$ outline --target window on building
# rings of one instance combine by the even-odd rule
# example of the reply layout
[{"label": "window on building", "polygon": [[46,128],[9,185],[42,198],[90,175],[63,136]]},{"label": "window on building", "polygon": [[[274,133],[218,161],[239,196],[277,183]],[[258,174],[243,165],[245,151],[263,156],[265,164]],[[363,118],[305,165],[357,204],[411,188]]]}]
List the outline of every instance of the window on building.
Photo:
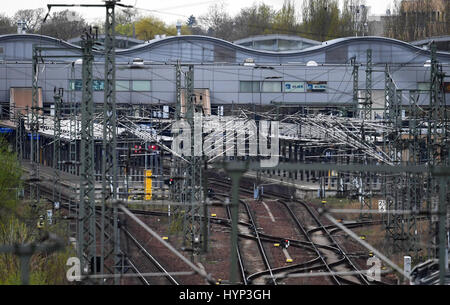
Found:
[{"label": "window on building", "polygon": [[278,42],[278,50],[282,51],[289,50],[301,49],[302,47],[301,41],[293,41],[289,40],[279,39]]},{"label": "window on building", "polygon": [[281,92],[281,87],[282,89],[281,82],[277,81],[271,81],[269,82],[263,82],[262,85],[262,92]]},{"label": "window on building", "polygon": [[348,61],[348,46],[344,45],[344,46],[335,47],[325,52],[325,59],[326,63],[344,63]]},{"label": "window on building", "polygon": [[276,50],[276,40],[274,39],[271,39],[267,40],[255,41],[254,44],[255,48],[261,50],[267,50],[272,51]]},{"label": "window on building", "polygon": [[431,87],[429,82],[418,82],[417,90],[418,89],[420,91],[429,91]]},{"label": "window on building", "polygon": [[260,82],[258,81],[240,81],[240,92],[245,93],[253,93],[260,92]]},{"label": "window on building", "polygon": [[214,45],[214,61],[219,62],[232,62],[230,63],[236,62],[236,51],[233,49],[222,47],[223,46]]},{"label": "window on building", "polygon": [[132,90],[135,91],[151,91],[151,85],[149,80],[135,80],[133,81],[132,82]]},{"label": "window on building", "polygon": [[127,80],[117,80],[116,83],[116,91],[129,91],[130,89],[130,82]]},{"label": "window on building", "polygon": [[241,43],[240,45],[245,47],[249,47],[249,48],[253,47],[253,43],[251,42],[247,42],[245,43]]}]

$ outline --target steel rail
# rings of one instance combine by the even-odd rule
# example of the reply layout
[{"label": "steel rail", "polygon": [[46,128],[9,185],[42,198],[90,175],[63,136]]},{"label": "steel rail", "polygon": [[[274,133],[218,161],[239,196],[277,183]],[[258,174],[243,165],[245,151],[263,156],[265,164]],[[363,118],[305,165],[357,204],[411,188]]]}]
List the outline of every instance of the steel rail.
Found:
[{"label": "steel rail", "polygon": [[[328,265],[325,258],[312,240],[306,230],[301,224],[290,209],[287,211],[291,213],[291,217],[293,217],[294,222],[298,228],[304,236],[314,249],[314,250],[318,256],[321,260],[326,269],[331,273],[332,271],[330,267]],[[214,181],[214,184],[219,184],[223,186],[230,186],[226,183],[221,181]],[[332,279],[334,283],[340,285],[340,282],[337,277],[333,276],[331,276]],[[251,191],[244,189],[241,186],[240,190],[247,193],[251,193]],[[255,226],[255,230],[256,232],[256,228]]]},{"label": "steel rail", "polygon": [[122,227],[118,228],[137,246],[152,263],[158,270],[166,274],[165,276],[169,282],[170,282],[175,285],[180,285],[176,279],[172,277],[170,273],[164,268],[156,258],[152,256],[138,240],[126,229]]}]

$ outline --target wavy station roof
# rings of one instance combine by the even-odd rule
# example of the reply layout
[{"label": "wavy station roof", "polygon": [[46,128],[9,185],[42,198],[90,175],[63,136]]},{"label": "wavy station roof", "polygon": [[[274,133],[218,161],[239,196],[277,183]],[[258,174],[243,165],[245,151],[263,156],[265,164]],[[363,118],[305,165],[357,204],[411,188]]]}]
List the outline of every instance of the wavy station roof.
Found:
[{"label": "wavy station roof", "polygon": [[[327,41],[321,44],[301,50],[280,52],[252,49],[223,40],[211,37],[191,35],[175,36],[154,40],[148,43],[140,44],[128,49],[120,49],[116,51],[118,58],[131,60],[137,58],[156,63],[164,63],[177,61],[197,63],[243,63],[247,58],[252,58],[256,64],[269,64],[306,63],[312,60],[320,64],[339,64],[348,63],[351,57],[356,57],[357,62],[366,62],[366,49],[372,49],[373,63],[378,64],[388,63],[393,64],[417,63],[422,64],[430,57],[430,51],[423,49],[402,41],[381,37],[353,37],[343,38]],[[0,35],[0,60],[32,60],[32,44],[63,46],[67,47],[69,51],[59,51],[66,54],[77,53],[81,51],[79,46],[47,36],[31,34]],[[438,60],[449,63],[450,59],[450,53],[438,52]],[[97,56],[101,57],[101,52],[96,52]]]}]

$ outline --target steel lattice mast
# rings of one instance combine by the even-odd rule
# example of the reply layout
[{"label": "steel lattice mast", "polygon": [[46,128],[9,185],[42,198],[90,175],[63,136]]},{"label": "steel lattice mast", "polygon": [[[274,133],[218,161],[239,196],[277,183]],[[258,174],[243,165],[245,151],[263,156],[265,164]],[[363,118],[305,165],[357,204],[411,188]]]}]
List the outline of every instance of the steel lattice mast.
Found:
[{"label": "steel lattice mast", "polygon": [[[103,147],[102,170],[102,203],[101,226],[102,230],[101,235],[102,252],[101,257],[101,274],[107,273],[117,274],[116,266],[120,264],[119,251],[118,213],[116,205],[111,205],[112,201],[118,199],[117,195],[118,181],[117,177],[118,173],[118,168],[116,151],[117,143],[117,122],[116,103],[115,80],[115,7],[118,0],[109,0],[105,2],[106,11],[105,32],[105,75],[105,84],[103,112]],[[119,278],[114,276],[114,283],[119,284]]]},{"label": "steel lattice mast", "polygon": [[[38,119],[40,107],[39,106],[39,89],[38,78],[39,70],[38,63],[40,52],[37,46],[33,44],[32,72],[32,96],[31,119],[29,127],[30,129],[30,161],[32,170],[31,177],[37,180],[39,176],[39,121]],[[39,184],[36,182],[30,182],[30,199],[33,204],[38,204],[40,200],[39,188]]]},{"label": "steel lattice mast", "polygon": [[[183,180],[180,178],[183,177],[183,167],[184,169],[183,161],[178,157],[172,154],[171,179],[175,178],[172,183],[170,189],[171,199],[175,202],[181,203],[185,201],[182,195],[183,191]],[[181,102],[182,90],[181,86],[182,82],[182,72],[180,62],[178,61],[175,67],[176,91],[176,97],[175,116],[174,118],[176,122],[179,122],[182,117],[181,110]],[[174,219],[179,219],[180,215],[181,206],[174,206],[172,215]]]},{"label": "steel lattice mast", "polygon": [[22,114],[21,111],[16,109],[15,113],[16,133],[15,142],[17,157],[20,163],[21,162],[22,162],[23,155],[23,151],[24,147],[23,144],[25,128],[24,127],[24,119]]},{"label": "steel lattice mast", "polygon": [[[449,160],[448,151],[448,126],[445,101],[445,95],[443,91],[443,86],[444,74],[442,70],[442,66],[437,60],[437,46],[433,42],[430,47],[431,51],[430,88],[430,101],[428,131],[428,162],[431,168],[437,165],[448,165]],[[434,257],[438,257],[442,260],[445,250],[443,248],[448,237],[444,234],[445,228],[444,219],[445,221],[447,211],[445,205],[442,205],[442,201],[448,200],[448,182],[442,178],[438,179],[429,173],[428,178],[427,198],[429,201],[429,207],[431,211],[440,214],[431,218],[431,224],[430,228],[432,245],[431,251]]]},{"label": "steel lattice mast", "polygon": [[[82,37],[83,60],[82,71],[82,79],[83,85],[82,89],[81,116],[81,132],[80,159],[81,163],[80,174],[80,199],[78,221],[78,257],[80,258],[81,266],[85,266],[90,263],[94,263],[97,256],[97,242],[95,219],[95,187],[94,164],[94,125],[93,121],[94,115],[93,86],[93,77],[92,70],[93,58],[92,49],[95,41],[92,32],[85,31],[85,33]],[[93,267],[92,274],[97,274],[97,268]]]},{"label": "steel lattice mast", "polygon": [[61,126],[62,106],[63,88],[59,88],[57,92],[56,87],[54,90],[54,131],[53,154],[54,181],[53,192],[53,201],[56,202],[56,201],[61,202],[61,189],[56,187],[60,182],[61,155]]},{"label": "steel lattice mast", "polygon": [[185,174],[184,185],[186,200],[186,210],[184,220],[184,238],[183,242],[185,246],[191,246],[193,253],[198,253],[205,242],[202,238],[205,238],[202,233],[202,219],[204,204],[202,181],[202,154],[201,147],[196,147],[196,143],[195,139],[202,136],[202,113],[201,106],[197,106],[194,90],[194,65],[188,65],[188,70],[185,77],[186,88],[185,93],[186,108],[185,118],[190,127],[191,131],[190,135],[191,139],[190,155],[187,159],[189,163],[186,168]]},{"label": "steel lattice mast", "polygon": [[[70,130],[69,137],[69,163],[70,173],[77,175],[77,168],[76,164],[77,160],[77,144],[78,122],[78,116],[75,98],[75,85],[76,84],[72,83],[73,88],[70,88],[69,98],[70,116],[70,121],[69,126]],[[75,60],[71,65],[71,79],[73,83],[75,80]]]}]

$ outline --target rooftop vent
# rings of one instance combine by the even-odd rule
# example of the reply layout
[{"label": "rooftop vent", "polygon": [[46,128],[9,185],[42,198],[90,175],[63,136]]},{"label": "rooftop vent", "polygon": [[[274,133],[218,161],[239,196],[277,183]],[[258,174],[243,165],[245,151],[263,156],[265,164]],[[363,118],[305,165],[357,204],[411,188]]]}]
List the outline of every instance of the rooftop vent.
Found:
[{"label": "rooftop vent", "polygon": [[17,33],[20,34],[26,34],[26,22],[22,20],[19,20],[17,23]]},{"label": "rooftop vent", "polygon": [[144,65],[144,60],[141,58],[133,58],[133,60],[132,64],[137,66]]},{"label": "rooftop vent", "polygon": [[178,20],[176,26],[177,32],[177,36],[181,36],[181,28],[182,24],[181,26],[181,22],[182,21]]},{"label": "rooftop vent", "polygon": [[307,66],[311,67],[314,66],[318,66],[317,62],[313,61],[308,61],[306,65]]}]

